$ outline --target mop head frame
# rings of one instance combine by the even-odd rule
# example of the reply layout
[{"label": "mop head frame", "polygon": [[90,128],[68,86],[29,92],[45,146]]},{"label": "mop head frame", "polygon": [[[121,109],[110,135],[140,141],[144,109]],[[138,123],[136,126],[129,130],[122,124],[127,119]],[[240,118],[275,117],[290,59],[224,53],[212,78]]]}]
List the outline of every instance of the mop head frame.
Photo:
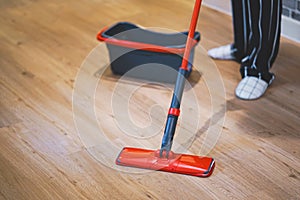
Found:
[{"label": "mop head frame", "polygon": [[162,155],[160,150],[155,150],[143,149],[139,148],[125,147],[118,156],[116,160],[117,165],[140,168],[153,170],[160,171],[183,174],[188,175],[200,177],[207,177],[211,175],[214,169],[215,165],[214,159],[209,157],[203,157],[195,155],[183,154],[179,154],[169,151],[167,156],[166,154]]}]

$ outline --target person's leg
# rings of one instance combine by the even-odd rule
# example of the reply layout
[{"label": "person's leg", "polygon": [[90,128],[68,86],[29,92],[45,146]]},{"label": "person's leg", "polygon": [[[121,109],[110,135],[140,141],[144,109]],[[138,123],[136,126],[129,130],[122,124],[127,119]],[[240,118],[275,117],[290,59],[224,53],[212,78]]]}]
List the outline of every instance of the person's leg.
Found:
[{"label": "person's leg", "polygon": [[233,0],[231,1],[232,7],[232,15],[234,38],[234,42],[232,46],[234,50],[235,48],[234,54],[235,58],[239,61],[240,61],[247,55],[248,49],[249,36],[250,32],[249,20],[249,16],[247,0]]},{"label": "person's leg", "polygon": [[273,5],[275,2],[275,9],[273,9],[272,20],[272,22],[270,22],[271,29],[269,31],[269,43],[272,50],[270,55],[269,53],[268,65],[268,68],[271,69],[276,58],[279,50],[280,41],[281,27],[281,23],[282,5],[282,0],[274,0]]},{"label": "person's leg", "polygon": [[236,90],[236,95],[243,99],[256,99],[263,95],[268,86],[274,78],[274,75],[269,71],[277,55],[279,47],[280,34],[281,12],[282,7],[281,0],[247,0],[249,10],[250,32],[250,40],[248,50],[248,55],[242,61],[241,67],[240,71],[243,79],[238,86]]},{"label": "person's leg", "polygon": [[238,62],[241,62],[242,58],[246,55],[248,47],[249,35],[250,31],[249,30],[249,17],[247,0],[233,0],[231,1],[232,7],[232,15],[233,27],[234,39],[233,44],[230,44],[214,48],[208,51],[208,55],[213,58],[215,59],[230,60],[234,60]]}]

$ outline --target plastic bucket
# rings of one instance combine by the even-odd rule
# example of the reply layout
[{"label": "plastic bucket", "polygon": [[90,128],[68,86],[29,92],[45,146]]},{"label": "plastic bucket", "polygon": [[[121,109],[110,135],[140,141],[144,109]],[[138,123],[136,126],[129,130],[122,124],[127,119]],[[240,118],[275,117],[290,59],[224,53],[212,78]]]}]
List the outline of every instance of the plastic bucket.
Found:
[{"label": "plastic bucket", "polygon": [[[110,27],[106,27],[99,32],[97,36],[97,39],[106,43],[109,54],[111,70],[114,74],[121,75],[125,74],[131,77],[146,79],[151,81],[166,82],[175,82],[177,76],[177,72],[181,65],[182,60],[187,38],[188,32],[172,33],[163,33],[151,31],[128,22],[119,22]],[[189,60],[189,73],[187,73],[187,78],[192,70],[192,66],[194,54],[194,48],[200,40],[200,33],[196,31],[194,38],[193,46]]]}]

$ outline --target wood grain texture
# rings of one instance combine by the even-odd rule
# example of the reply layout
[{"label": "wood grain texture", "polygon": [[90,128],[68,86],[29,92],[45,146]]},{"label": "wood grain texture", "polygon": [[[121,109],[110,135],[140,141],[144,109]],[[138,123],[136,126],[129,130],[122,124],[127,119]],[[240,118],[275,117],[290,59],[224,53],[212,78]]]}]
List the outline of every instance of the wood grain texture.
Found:
[{"label": "wood grain texture", "polygon": [[[240,79],[238,63],[228,61],[211,61],[206,54],[207,49],[232,42],[231,17],[202,6],[198,28],[203,36],[196,52],[195,65],[200,66],[198,71],[194,71],[190,80],[190,85],[184,93],[182,115],[178,128],[182,132],[175,137],[175,148],[189,147],[188,151],[195,154],[206,152],[216,160],[216,169],[212,176],[205,179],[161,172],[119,168],[113,165],[115,154],[124,145],[158,148],[171,95],[172,85],[147,84],[140,88],[141,82],[114,76],[107,68],[100,78],[101,71],[108,63],[106,49],[101,46],[97,47],[93,56],[83,65],[92,66],[83,69],[82,64],[87,55],[98,45],[95,35],[101,28],[119,21],[128,21],[148,27],[161,27],[181,31],[188,28],[194,1],[175,0],[153,1],[129,0],[58,1],[24,0],[2,1],[0,3],[0,159],[0,199],[196,199],[300,199],[300,189],[300,78],[300,45],[282,37],[279,55],[272,70],[277,75],[274,83],[259,101],[240,101],[234,95],[234,90]],[[137,131],[131,135],[124,130],[132,130],[132,124],[128,123],[128,115],[122,116],[114,110],[122,99],[129,102],[128,109]],[[211,151],[205,146],[215,140],[206,133],[221,130],[217,143]],[[95,84],[92,110],[85,102],[90,102],[90,81]],[[75,120],[80,118],[85,133],[78,133],[78,125]],[[211,97],[223,99],[223,103],[214,108],[214,101]],[[79,74],[91,78],[86,82],[78,82]],[[75,91],[83,101],[73,101]],[[98,134],[97,122],[101,127],[102,135]],[[217,78],[213,79],[214,70],[218,70]],[[221,78],[223,85],[216,79]],[[224,97],[220,92],[224,89]],[[95,118],[97,123],[91,123]]]}]

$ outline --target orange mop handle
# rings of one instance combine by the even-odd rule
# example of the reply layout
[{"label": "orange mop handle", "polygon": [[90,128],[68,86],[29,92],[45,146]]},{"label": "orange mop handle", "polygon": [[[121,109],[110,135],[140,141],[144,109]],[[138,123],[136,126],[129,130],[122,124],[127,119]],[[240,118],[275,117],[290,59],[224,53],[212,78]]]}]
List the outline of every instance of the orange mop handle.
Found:
[{"label": "orange mop handle", "polygon": [[203,0],[196,0],[192,17],[189,29],[189,33],[188,36],[184,53],[183,60],[181,66],[182,69],[187,70],[188,70],[188,62],[191,50],[193,46],[193,39],[195,34],[195,30],[196,28],[199,15],[201,5],[202,1]]},{"label": "orange mop handle", "polygon": [[173,95],[170,108],[169,110],[165,128],[160,151],[160,156],[163,157],[168,157],[169,152],[171,149],[172,145],[178,118],[180,113],[180,105],[184,88],[185,82],[185,77],[188,71],[188,64],[191,50],[193,46],[192,45],[196,27],[200,10],[202,0],[196,0],[193,13],[188,36],[184,53],[181,66],[178,72],[178,74],[174,89]]}]

